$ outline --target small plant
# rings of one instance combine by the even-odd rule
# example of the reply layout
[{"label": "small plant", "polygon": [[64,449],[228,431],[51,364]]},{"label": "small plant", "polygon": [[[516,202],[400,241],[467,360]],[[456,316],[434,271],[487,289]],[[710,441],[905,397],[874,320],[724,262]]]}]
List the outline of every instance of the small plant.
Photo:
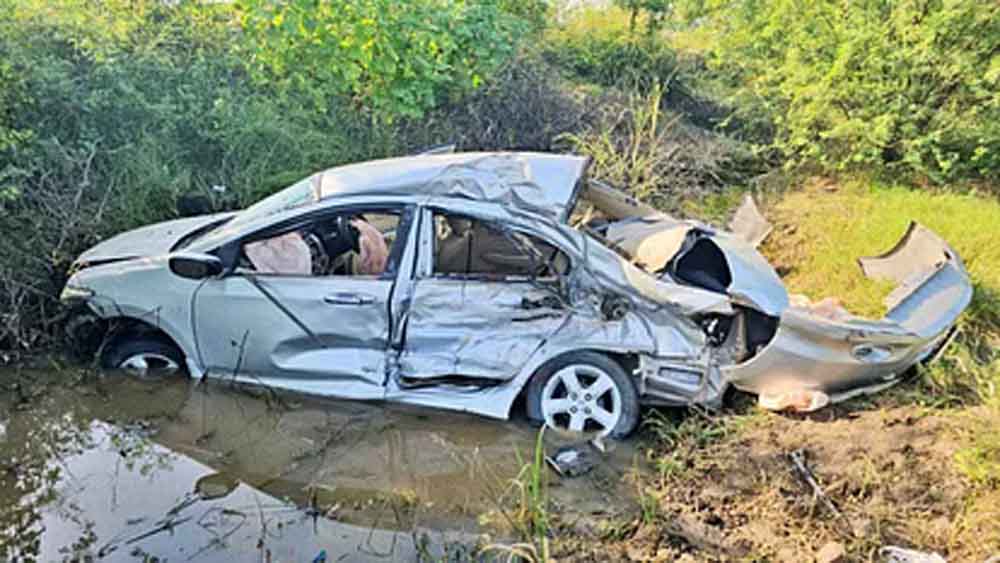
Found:
[{"label": "small plant", "polygon": [[484,547],[483,552],[503,552],[508,554],[510,561],[517,557],[525,560],[543,562],[549,560],[549,541],[548,486],[543,437],[544,438],[545,425],[538,432],[531,461],[525,462],[518,453],[518,461],[522,463],[522,468],[518,474],[510,483],[510,490],[516,494],[516,506],[511,510],[500,509],[515,533],[524,542],[510,545],[492,544]]}]

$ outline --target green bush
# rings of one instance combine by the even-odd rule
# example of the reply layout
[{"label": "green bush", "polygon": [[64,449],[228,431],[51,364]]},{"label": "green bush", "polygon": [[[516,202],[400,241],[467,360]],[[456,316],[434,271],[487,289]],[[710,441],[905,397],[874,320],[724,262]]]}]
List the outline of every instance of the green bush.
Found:
[{"label": "green bush", "polygon": [[[318,169],[361,159],[385,156],[395,151],[391,133],[374,127],[348,100],[335,96],[317,96],[317,89],[260,84],[250,80],[237,43],[241,35],[231,6],[220,4],[66,0],[6,0],[0,20],[0,170],[0,340],[0,348],[30,347],[46,341],[60,308],[56,300],[69,264],[81,250],[118,231],[177,216],[175,201],[181,194],[200,194],[213,200],[217,208],[241,206]],[[212,186],[226,186],[226,194],[219,196]]]},{"label": "green bush", "polygon": [[907,173],[922,176],[936,182],[980,178],[996,180],[1000,173],[1000,3],[968,0],[867,0],[847,3],[830,0],[811,2],[758,2],[750,0],[711,1],[700,25],[715,26],[711,60],[716,68],[731,75],[744,114],[769,115],[775,123],[775,145],[795,162],[817,162],[830,170],[866,168],[891,174]]},{"label": "green bush", "polygon": [[293,0],[277,3],[266,0],[243,0],[238,4],[243,28],[246,35],[246,54],[262,82],[285,80],[349,97],[360,106],[372,111],[375,117],[388,121],[400,116],[419,117],[445,99],[460,95],[480,85],[491,72],[514,52],[514,38],[527,30],[522,21],[490,2],[471,3],[460,0],[351,0],[340,2],[318,2],[314,0]]},{"label": "green bush", "polygon": [[544,39],[542,49],[547,59],[555,65],[567,70],[574,76],[584,81],[607,87],[622,87],[644,91],[658,86],[662,87],[672,83],[677,71],[677,62],[674,52],[665,41],[640,29],[631,22],[631,15],[625,10],[613,8],[583,8],[572,11],[564,22],[547,30]]}]

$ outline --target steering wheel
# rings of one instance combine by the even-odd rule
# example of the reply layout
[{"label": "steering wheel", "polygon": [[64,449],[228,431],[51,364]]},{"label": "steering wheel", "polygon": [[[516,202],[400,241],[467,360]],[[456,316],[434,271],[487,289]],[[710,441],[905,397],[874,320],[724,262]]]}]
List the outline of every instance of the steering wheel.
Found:
[{"label": "steering wheel", "polygon": [[358,230],[350,224],[350,218],[345,216],[339,216],[334,219],[323,227],[320,237],[324,248],[331,260],[336,258],[350,250],[359,251],[360,247],[359,239],[360,235]]}]

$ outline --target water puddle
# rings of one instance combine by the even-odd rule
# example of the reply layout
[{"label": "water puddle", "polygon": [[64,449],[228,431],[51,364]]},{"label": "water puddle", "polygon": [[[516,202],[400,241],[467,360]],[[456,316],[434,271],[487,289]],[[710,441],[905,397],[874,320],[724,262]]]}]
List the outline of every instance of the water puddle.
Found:
[{"label": "water puddle", "polygon": [[[142,381],[120,375],[108,375],[71,384],[61,375],[46,373],[0,374],[0,381],[14,381],[8,393],[0,392],[0,558],[51,560],[79,559],[201,561],[312,561],[325,550],[327,561],[358,560],[405,561],[468,557],[489,533],[490,541],[504,539],[515,490],[510,486],[531,456],[537,431],[524,422],[493,421],[469,415],[379,404],[321,400],[184,380]],[[623,476],[635,467],[637,455],[629,446],[620,444],[587,475],[569,480],[550,475],[552,504],[568,514],[588,515],[630,510],[632,489]]]}]

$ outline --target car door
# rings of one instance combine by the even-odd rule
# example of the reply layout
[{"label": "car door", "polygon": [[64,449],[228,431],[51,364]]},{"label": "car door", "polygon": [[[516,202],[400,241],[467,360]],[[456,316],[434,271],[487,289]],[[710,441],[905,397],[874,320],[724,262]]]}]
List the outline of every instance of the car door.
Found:
[{"label": "car door", "polygon": [[[213,374],[312,393],[374,399],[382,395],[386,376],[386,361],[391,323],[391,298],[403,252],[410,241],[412,208],[396,208],[397,222],[384,236],[392,238],[387,266],[381,274],[346,274],[266,273],[242,267],[220,279],[210,279],[197,291],[194,300],[194,320],[200,356],[204,366]],[[372,216],[370,210],[353,208],[336,211],[345,217]],[[269,241],[303,232],[301,227],[288,233],[268,233]],[[251,237],[241,245],[258,244]]]},{"label": "car door", "polygon": [[[417,265],[405,320],[405,338],[399,360],[399,373],[405,382],[456,376],[475,379],[508,380],[514,377],[531,356],[564,322],[567,312],[559,305],[556,276],[533,276],[522,268],[531,261],[508,236],[512,231],[489,221],[449,214],[443,210],[422,211],[420,234],[421,259]],[[459,233],[461,220],[474,222],[467,233]],[[456,224],[450,233],[444,224],[450,217]],[[555,247],[545,247],[548,252],[556,251]]]}]

